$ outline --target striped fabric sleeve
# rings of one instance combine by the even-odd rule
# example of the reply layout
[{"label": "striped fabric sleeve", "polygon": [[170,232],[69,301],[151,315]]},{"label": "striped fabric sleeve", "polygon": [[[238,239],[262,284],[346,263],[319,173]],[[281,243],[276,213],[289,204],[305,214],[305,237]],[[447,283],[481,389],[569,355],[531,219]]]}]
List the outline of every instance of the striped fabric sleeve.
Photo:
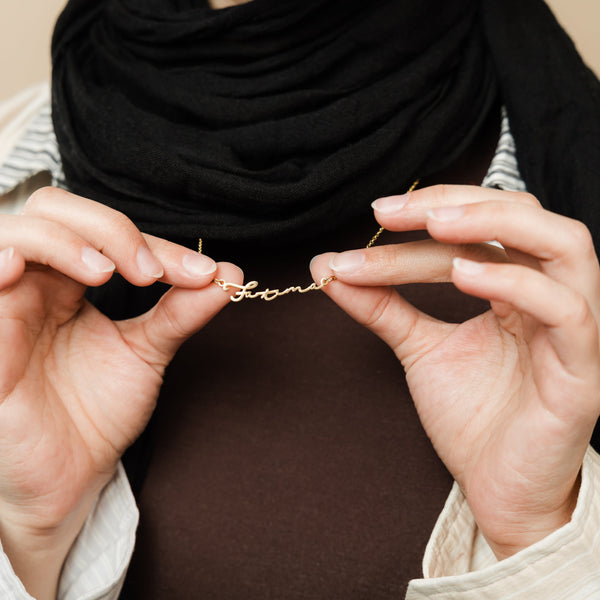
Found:
[{"label": "striped fabric sleeve", "polygon": [[[117,600],[124,581],[135,543],[135,533],[138,522],[138,511],[123,468],[120,464],[117,472],[109,484],[105,487],[89,515],[64,564],[59,584],[57,600]],[[6,555],[0,551],[0,599],[5,600],[34,600],[26,591],[21,582],[14,572]]]},{"label": "striped fabric sleeve", "polygon": [[[53,128],[49,91],[47,85],[41,85],[34,88],[35,95],[31,98],[26,97],[24,102],[11,124],[0,134],[0,156],[5,145],[10,145],[0,165],[0,194],[5,194],[36,174],[43,172],[50,172],[52,179],[52,185],[59,187],[65,187],[64,176],[56,139]],[[12,141],[12,123],[26,125],[20,136],[13,145]],[[28,118],[32,109],[37,109],[32,118]]]},{"label": "striped fabric sleeve", "polygon": [[571,521],[566,525],[539,542],[502,561],[497,561],[481,537],[463,494],[455,484],[435,527],[424,557],[424,578],[411,581],[405,600],[597,600],[600,595],[600,458],[590,446],[584,459],[578,502]]},{"label": "striped fabric sleeve", "polygon": [[481,185],[484,187],[496,188],[508,191],[526,191],[526,186],[521,176],[517,162],[515,142],[510,129],[509,119],[505,107],[502,107],[502,113],[500,137],[496,147],[495,153],[487,173]]}]

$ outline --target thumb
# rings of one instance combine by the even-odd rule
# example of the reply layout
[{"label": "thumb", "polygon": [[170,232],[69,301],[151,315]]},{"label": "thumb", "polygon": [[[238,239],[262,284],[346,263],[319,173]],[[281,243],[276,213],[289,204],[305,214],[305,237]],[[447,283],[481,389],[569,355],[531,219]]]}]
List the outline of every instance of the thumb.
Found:
[{"label": "thumb", "polygon": [[[406,367],[429,349],[427,342],[434,342],[433,329],[438,329],[442,323],[419,310],[407,301],[391,286],[350,284],[341,280],[340,276],[336,276],[336,280],[323,288],[324,292],[358,323],[366,327],[382,339],[395,353],[398,358]],[[311,272],[315,281],[320,281],[324,277],[330,276],[332,272],[328,265],[334,253],[327,253],[314,258],[311,264]]]},{"label": "thumb", "polygon": [[[197,289],[174,287],[164,294],[156,305],[146,313],[138,317],[117,323],[124,337],[134,350],[147,362],[159,367],[166,367],[181,344],[205,325],[230,301],[231,292],[225,292],[211,281],[207,286]],[[232,283],[243,283],[243,273],[238,267],[229,263],[219,263],[216,277]]]}]

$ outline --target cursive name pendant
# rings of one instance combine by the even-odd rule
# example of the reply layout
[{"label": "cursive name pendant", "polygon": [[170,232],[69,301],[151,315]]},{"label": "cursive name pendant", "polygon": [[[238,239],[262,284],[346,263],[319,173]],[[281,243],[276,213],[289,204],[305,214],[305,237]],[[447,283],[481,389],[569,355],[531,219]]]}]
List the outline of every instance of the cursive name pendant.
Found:
[{"label": "cursive name pendant", "polygon": [[[234,294],[229,297],[232,302],[240,302],[245,299],[260,299],[266,301],[271,301],[291,293],[298,293],[303,294],[312,291],[320,290],[336,279],[334,275],[322,278],[318,284],[314,282],[306,286],[297,285],[288,287],[283,290],[267,288],[261,291],[254,291],[259,285],[258,281],[253,280],[245,284],[236,284],[220,279],[215,278],[213,282],[225,291],[236,290]],[[381,227],[374,236],[373,236],[365,248],[371,248],[385,229]],[[407,191],[408,194],[413,191],[419,183],[418,178],[410,187]],[[202,238],[198,239],[198,253],[202,253]]]},{"label": "cursive name pendant", "polygon": [[253,290],[259,286],[259,282],[254,280],[242,285],[228,282],[221,279],[215,279],[212,281],[225,291],[232,289],[238,290],[229,298],[234,302],[239,302],[245,299],[254,299],[258,298],[267,301],[271,301],[279,297],[292,293],[305,293],[315,290],[320,290],[334,280],[336,276],[323,277],[318,284],[314,282],[307,286],[303,287],[298,285],[289,287],[283,290],[275,289],[272,290],[268,288],[262,291],[253,292]]}]

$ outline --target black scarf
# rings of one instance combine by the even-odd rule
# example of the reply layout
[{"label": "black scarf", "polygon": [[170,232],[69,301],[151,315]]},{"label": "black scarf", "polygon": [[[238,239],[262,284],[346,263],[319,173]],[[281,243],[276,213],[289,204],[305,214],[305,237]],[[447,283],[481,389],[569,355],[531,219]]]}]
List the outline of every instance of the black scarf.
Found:
[{"label": "black scarf", "polygon": [[123,210],[145,231],[168,237],[202,237],[226,240],[289,240],[326,231],[369,209],[369,203],[378,196],[402,192],[415,177],[432,174],[451,164],[472,140],[499,94],[507,105],[518,146],[521,169],[529,188],[550,208],[584,219],[596,232],[600,232],[596,199],[600,193],[599,173],[600,112],[597,81],[582,64],[573,47],[540,0],[407,0],[255,0],[245,5],[214,11],[201,0],[71,0],[57,23],[53,44],[53,117],[67,181],[73,191]]}]

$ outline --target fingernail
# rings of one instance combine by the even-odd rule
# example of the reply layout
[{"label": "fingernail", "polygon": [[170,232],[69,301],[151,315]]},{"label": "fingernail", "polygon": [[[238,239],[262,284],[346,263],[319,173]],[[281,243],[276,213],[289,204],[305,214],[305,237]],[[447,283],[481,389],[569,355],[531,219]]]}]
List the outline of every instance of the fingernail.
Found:
[{"label": "fingernail", "polygon": [[459,271],[465,274],[471,276],[475,276],[480,275],[486,270],[485,264],[461,258],[455,257],[453,260],[453,267]]},{"label": "fingernail", "polygon": [[0,251],[0,269],[5,267],[12,259],[14,255],[14,247],[9,247]]},{"label": "fingernail", "polygon": [[155,278],[156,279],[162,277],[164,270],[162,266],[155,258],[147,247],[141,245],[138,250],[136,259],[138,267],[141,273],[147,277]]},{"label": "fingernail", "polygon": [[182,262],[184,268],[190,276],[195,277],[204,276],[215,272],[217,268],[215,261],[204,255],[196,253],[189,253],[184,255]]},{"label": "fingernail", "polygon": [[365,253],[361,250],[351,250],[334,255],[329,262],[329,267],[337,273],[346,274],[351,273],[359,269],[365,261]]},{"label": "fingernail", "polygon": [[434,220],[442,222],[448,222],[456,220],[460,218],[464,214],[466,207],[463,205],[459,206],[439,207],[427,211],[427,216]]},{"label": "fingernail", "polygon": [[383,197],[376,200],[371,204],[373,209],[382,214],[392,214],[400,211],[405,205],[407,203],[410,196],[410,192],[402,195]]},{"label": "fingernail", "polygon": [[115,265],[111,260],[95,249],[90,247],[83,247],[81,253],[82,262],[87,266],[89,270],[95,273],[103,273],[110,272],[115,270]]}]

